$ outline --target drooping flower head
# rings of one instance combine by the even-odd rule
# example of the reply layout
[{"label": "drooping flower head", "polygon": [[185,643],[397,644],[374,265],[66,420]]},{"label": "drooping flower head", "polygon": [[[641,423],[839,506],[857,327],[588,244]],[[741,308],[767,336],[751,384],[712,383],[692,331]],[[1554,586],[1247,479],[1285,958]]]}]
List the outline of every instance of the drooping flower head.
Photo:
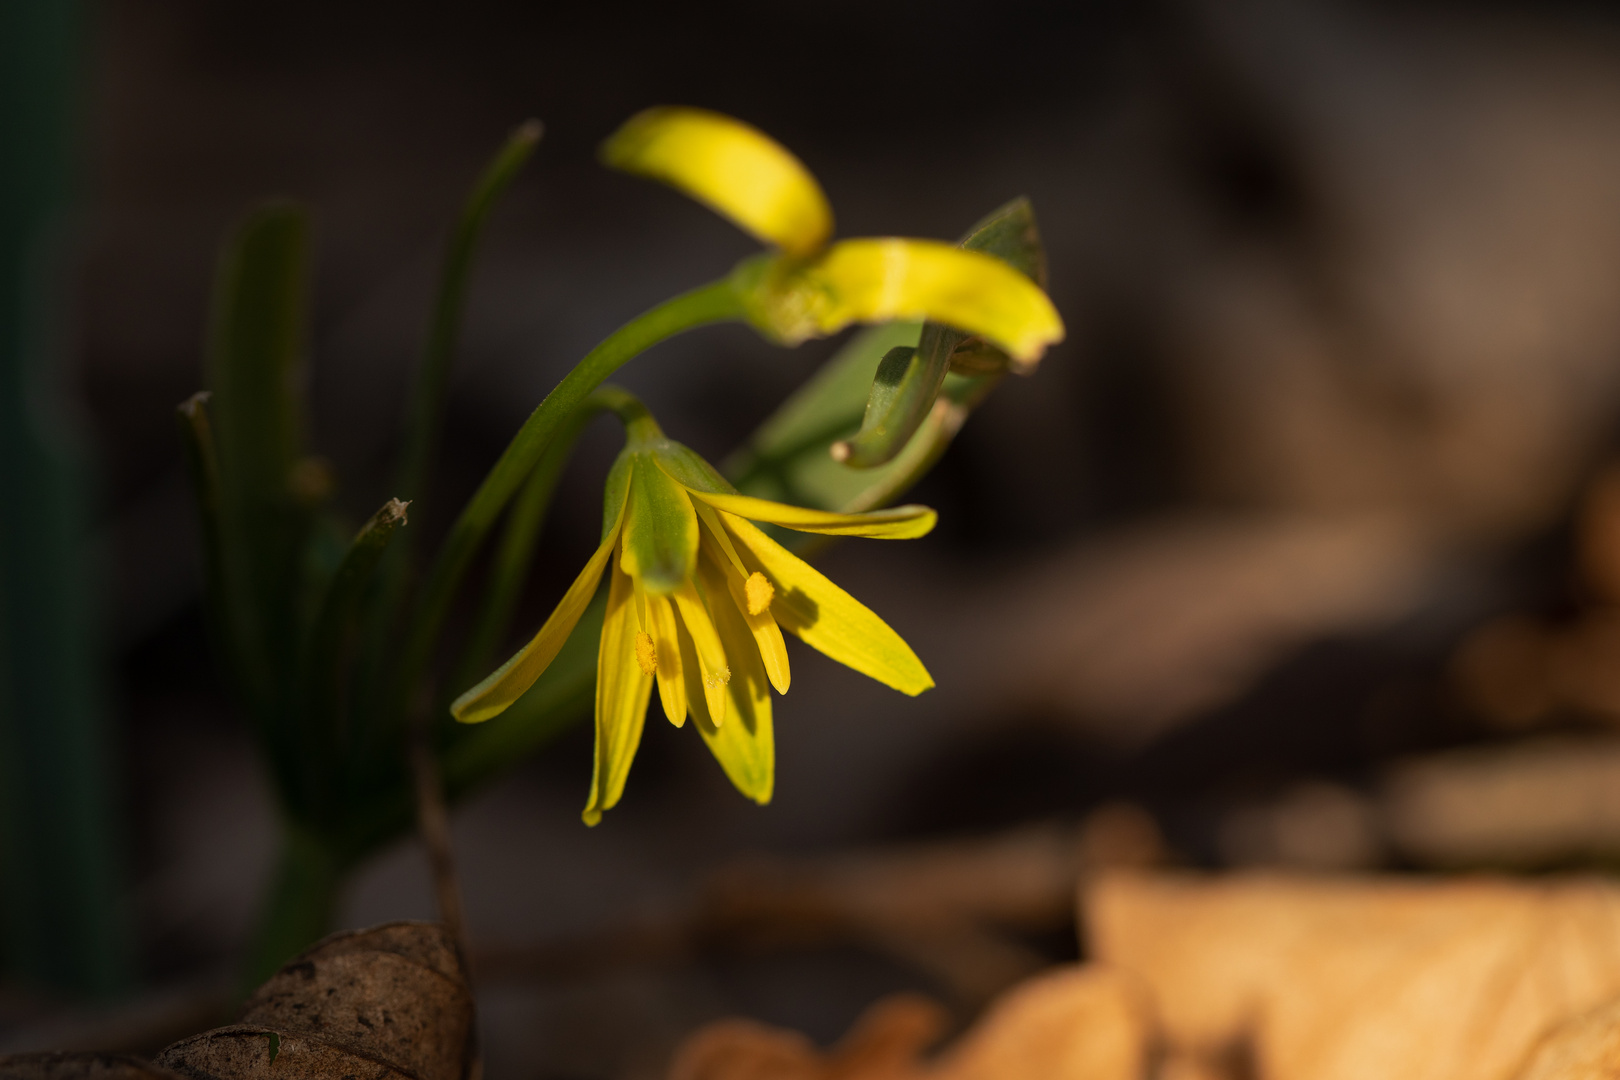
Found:
[{"label": "drooping flower head", "polygon": [[787,693],[790,668],[782,632],[784,628],[824,654],[911,696],[934,686],[932,678],[907,644],[875,614],[751,523],[761,521],[803,532],[884,538],[914,538],[931,531],[937,515],[926,507],[908,506],[860,514],[840,514],[790,506],[738,494],[703,458],[665,436],[639,403],[621,394],[618,410],[627,420],[627,443],[606,480],[602,542],[536,636],[500,668],[455,701],[451,712],[462,722],[479,722],[499,714],[525,692],[555,658],[607,573],[608,599],[598,653],[595,772],[584,820],[593,825],[621,796],[655,684],[665,716],[679,728],[690,714],[705,742],[739,790],[761,804],[770,801],[775,776],[770,688]]},{"label": "drooping flower head", "polygon": [[733,272],[733,286],[744,302],[750,322],[765,335],[788,345],[835,332],[852,323],[907,319],[930,320],[980,336],[1000,347],[1018,364],[1028,366],[1065,335],[1062,322],[1046,294],[1027,277],[992,256],[939,241],[895,238],[864,238],[831,242],[834,216],[818,183],[796,156],[753,127],[719,113],[684,107],[657,107],[632,116],[601,148],[608,165],[667,183],[706,204],[779,252],[747,259]]}]

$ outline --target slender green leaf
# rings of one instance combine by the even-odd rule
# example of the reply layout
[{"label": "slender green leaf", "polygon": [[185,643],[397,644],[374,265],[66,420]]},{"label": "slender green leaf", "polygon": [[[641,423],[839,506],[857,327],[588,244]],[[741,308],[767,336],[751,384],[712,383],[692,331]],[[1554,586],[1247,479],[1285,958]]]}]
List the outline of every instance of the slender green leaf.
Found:
[{"label": "slender green leaf", "polygon": [[241,628],[232,627],[232,622],[241,612],[225,603],[218,464],[217,451],[207,409],[210,393],[201,390],[176,407],[176,416],[198,516],[204,559],[206,606],[211,634],[221,665],[238,684],[238,692],[248,692],[240,683],[243,663],[233,650],[245,635]]},{"label": "slender green leaf", "polygon": [[459,335],[474,256],[486,222],[496,203],[534,152],[544,129],[538,120],[530,119],[514,130],[481,175],[466,200],[446,250],[425,351],[419,370],[396,490],[408,501],[419,501],[425,494],[428,466],[434,456],[442,423],[445,393]]},{"label": "slender green leaf", "polygon": [[311,514],[298,481],[304,422],[302,387],[308,228],[304,210],[290,203],[273,203],[251,214],[226,248],[217,283],[208,369],[213,391],[211,403],[218,456],[220,561],[223,603],[239,615],[226,629],[239,636],[231,651],[242,661],[244,683],[266,729],[274,726],[273,713],[264,712],[280,688],[288,687],[298,661],[298,624],[302,550]]},{"label": "slender green leaf", "polygon": [[391,498],[359,530],[330,580],[309,637],[305,679],[307,700],[301,716],[300,750],[309,807],[318,818],[331,814],[340,766],[348,741],[343,722],[346,712],[342,698],[351,640],[356,630],[362,595],[397,529],[407,523],[407,503]]},{"label": "slender green leaf", "polygon": [[[461,328],[473,262],[489,216],[499,200],[534,152],[544,128],[533,118],[518,126],[485,168],[466,198],[445,250],[432,317],[408,415],[399,473],[395,486],[396,496],[417,503],[420,514],[441,431],[447,387]],[[386,557],[379,573],[380,582],[371,600],[358,680],[365,689],[362,721],[371,723],[376,705],[386,700],[379,690],[388,668],[387,651],[398,635],[398,617],[406,599],[413,544],[409,537],[401,537]]]}]

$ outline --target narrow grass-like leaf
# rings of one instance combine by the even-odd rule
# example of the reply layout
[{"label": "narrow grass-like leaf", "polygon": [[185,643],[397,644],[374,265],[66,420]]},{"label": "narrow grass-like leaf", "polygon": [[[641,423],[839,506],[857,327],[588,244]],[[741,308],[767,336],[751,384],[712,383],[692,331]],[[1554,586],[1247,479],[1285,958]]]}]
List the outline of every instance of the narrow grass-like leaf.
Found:
[{"label": "narrow grass-like leaf", "polygon": [[[416,502],[420,513],[443,422],[446,392],[460,333],[473,262],[488,219],[498,201],[532,155],[544,128],[533,118],[517,127],[486,167],[467,196],[445,250],[431,321],[411,400],[395,491],[404,499]],[[403,535],[392,547],[379,573],[380,582],[370,602],[358,683],[366,689],[365,721],[373,721],[375,708],[389,700],[378,692],[388,669],[387,655],[390,645],[398,640],[398,617],[406,599],[413,542]]]},{"label": "narrow grass-like leaf", "polygon": [[253,688],[246,684],[247,673],[236,650],[245,633],[233,624],[240,612],[225,603],[225,595],[220,511],[219,470],[216,445],[207,410],[210,393],[201,390],[176,407],[176,417],[199,521],[204,560],[206,608],[211,634],[221,665],[243,694],[263,692],[263,688]]},{"label": "narrow grass-like leaf", "polygon": [[[304,684],[308,695],[302,714],[301,755],[311,803],[324,803],[337,795],[335,779],[346,748],[344,682],[363,593],[397,529],[407,523],[407,503],[390,498],[357,533],[328,584],[309,638]],[[315,808],[320,815],[330,814],[332,806],[320,805]]]},{"label": "narrow grass-like leaf", "polygon": [[418,374],[396,488],[406,500],[420,500],[425,494],[428,466],[436,451],[442,420],[445,392],[459,336],[474,257],[487,220],[493,208],[535,150],[544,129],[538,120],[530,119],[514,130],[483,172],[466,200],[446,249],[427,342]]},{"label": "narrow grass-like leaf", "polygon": [[302,552],[310,511],[293,488],[303,440],[303,348],[309,231],[305,211],[291,203],[271,203],[249,216],[226,249],[217,282],[208,367],[218,466],[218,508],[222,602],[238,615],[226,629],[238,638],[232,645],[244,668],[250,699],[271,742],[286,751],[276,730],[274,690],[290,687],[298,660],[298,618]]}]

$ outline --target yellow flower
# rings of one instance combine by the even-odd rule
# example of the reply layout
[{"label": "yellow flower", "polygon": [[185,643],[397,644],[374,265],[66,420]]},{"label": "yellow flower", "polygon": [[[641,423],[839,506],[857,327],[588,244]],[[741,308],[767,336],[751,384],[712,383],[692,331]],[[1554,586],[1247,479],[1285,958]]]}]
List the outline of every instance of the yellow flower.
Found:
[{"label": "yellow flower", "polygon": [[775,778],[770,686],[784,694],[789,688],[789,663],[781,630],[786,629],[826,655],[911,696],[934,686],[932,678],[908,645],[876,615],[752,524],[756,520],[808,533],[910,539],[930,532],[937,515],[928,507],[908,506],[860,514],[829,513],[742,496],[693,451],[668,439],[637,403],[627,418],[628,442],[606,480],[602,543],[534,638],[500,668],[452,703],[452,712],[460,722],[479,722],[499,714],[525,692],[555,658],[595,593],[604,572],[610,576],[608,601],[597,659],[595,768],[584,821],[594,825],[622,794],[655,683],[665,715],[679,727],[690,713],[707,745],[738,789],[759,803],[769,802]]},{"label": "yellow flower", "polygon": [[990,340],[1024,366],[1065,336],[1062,321],[1045,293],[1029,279],[996,258],[939,241],[870,237],[828,244],[833,231],[832,211],[816,180],[796,157],[760,131],[727,116],[693,108],[661,107],[643,111],[623,125],[603,146],[602,157],[608,165],[668,183],[710,206],[759,239],[780,249],[780,253],[747,259],[734,272],[733,283],[755,328],[786,345],[834,332],[851,323],[905,319],[932,320]]}]

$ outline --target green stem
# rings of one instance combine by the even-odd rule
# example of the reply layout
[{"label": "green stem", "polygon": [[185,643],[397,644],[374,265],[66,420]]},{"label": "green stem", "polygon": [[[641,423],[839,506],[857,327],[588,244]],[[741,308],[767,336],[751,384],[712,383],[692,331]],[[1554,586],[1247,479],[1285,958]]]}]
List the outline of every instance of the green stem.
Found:
[{"label": "green stem", "polygon": [[284,963],[330,931],[344,868],[342,859],[329,843],[300,825],[289,821],[284,824],[281,850],[267,906],[256,931],[244,972],[243,996],[259,986]]},{"label": "green stem", "polygon": [[498,645],[508,630],[510,617],[527,578],[537,538],[557,483],[581,432],[594,417],[604,411],[613,413],[627,426],[650,426],[655,435],[658,428],[642,401],[615,384],[605,384],[597,388],[571,416],[533,470],[510,512],[485,592],[484,601],[446,695],[441,695],[444,703],[486,674]]},{"label": "green stem", "polygon": [[460,581],[490,528],[555,438],[560,428],[592,391],[630,359],[663,340],[699,326],[742,318],[745,312],[729,280],[721,279],[670,299],[626,323],[587,354],[544,399],[525,422],[462,511],[446,539],[418,597],[394,683],[395,716],[401,714],[428,661]]},{"label": "green stem", "polygon": [[474,684],[485,672],[508,629],[512,613],[528,577],[536,543],[554,492],[580,433],[596,412],[589,401],[575,412],[536,464],[508,516],[484,593],[484,597],[444,700]]}]

